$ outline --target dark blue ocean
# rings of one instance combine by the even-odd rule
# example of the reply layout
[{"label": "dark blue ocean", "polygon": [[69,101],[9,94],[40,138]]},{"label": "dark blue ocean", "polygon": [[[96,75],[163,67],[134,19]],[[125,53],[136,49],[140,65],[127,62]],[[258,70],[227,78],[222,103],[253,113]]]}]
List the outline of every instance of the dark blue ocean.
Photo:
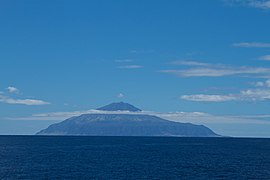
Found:
[{"label": "dark blue ocean", "polygon": [[30,136],[0,136],[0,179],[270,179],[270,139],[219,138],[177,138],[155,137],[64,137]]}]

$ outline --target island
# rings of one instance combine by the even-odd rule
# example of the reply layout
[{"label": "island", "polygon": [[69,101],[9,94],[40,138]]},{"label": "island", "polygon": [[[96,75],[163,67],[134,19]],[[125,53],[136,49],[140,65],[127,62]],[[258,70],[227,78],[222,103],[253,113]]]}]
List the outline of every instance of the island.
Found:
[{"label": "island", "polygon": [[[88,114],[83,114],[79,116],[69,118],[59,123],[53,124],[47,128],[37,133],[37,135],[56,135],[89,136],[166,136],[189,137],[221,137],[210,129],[205,126],[201,125],[197,125],[189,123],[182,123],[166,120],[156,116],[139,113],[136,114],[135,112],[141,112],[141,110],[132,105],[122,102],[118,103],[113,103],[103,107],[96,109],[104,111],[104,113]],[[132,112],[133,114],[128,112]]]}]

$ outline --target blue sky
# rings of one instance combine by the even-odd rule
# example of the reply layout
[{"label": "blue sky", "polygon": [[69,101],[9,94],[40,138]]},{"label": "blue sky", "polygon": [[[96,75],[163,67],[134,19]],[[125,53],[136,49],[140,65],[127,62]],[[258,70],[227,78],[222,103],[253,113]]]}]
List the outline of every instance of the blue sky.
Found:
[{"label": "blue sky", "polygon": [[[126,1],[122,0],[110,1],[101,0],[95,1],[78,1],[58,0],[54,1],[18,0],[0,1],[0,110],[0,134],[31,134],[48,125],[62,119],[49,113],[83,112],[116,101],[124,101],[135,105],[144,110],[162,113],[175,112],[186,113],[186,116],[199,112],[208,118],[194,116],[186,118],[195,123],[207,125],[219,133],[236,136],[257,136],[270,137],[270,114],[269,110],[270,88],[270,0],[213,0],[205,1],[185,0],[181,1],[173,0]],[[44,114],[44,119],[37,118],[36,114]]]}]

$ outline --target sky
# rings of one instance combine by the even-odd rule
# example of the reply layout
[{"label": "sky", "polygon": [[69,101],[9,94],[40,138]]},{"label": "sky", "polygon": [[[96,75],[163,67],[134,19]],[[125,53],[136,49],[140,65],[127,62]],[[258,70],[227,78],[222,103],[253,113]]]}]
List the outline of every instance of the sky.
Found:
[{"label": "sky", "polygon": [[206,1],[194,0],[152,0],[144,1],[106,0],[80,1],[68,0],[12,0],[8,1],[0,1],[0,134],[32,134],[53,123],[58,122],[72,115],[89,112],[94,109],[112,102],[124,101],[132,104],[148,112],[180,122],[189,122],[206,125],[218,133],[228,136],[255,137],[270,137],[270,114],[269,109],[270,101],[270,0],[210,0]]}]

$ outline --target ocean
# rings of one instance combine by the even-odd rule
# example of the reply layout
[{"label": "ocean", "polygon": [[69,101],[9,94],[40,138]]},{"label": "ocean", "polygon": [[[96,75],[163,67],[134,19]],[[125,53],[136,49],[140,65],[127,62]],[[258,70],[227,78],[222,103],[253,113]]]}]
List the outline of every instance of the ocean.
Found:
[{"label": "ocean", "polygon": [[110,179],[198,179],[270,179],[270,139],[240,138],[187,138],[165,137],[102,137],[58,136],[0,136],[0,179]]}]

